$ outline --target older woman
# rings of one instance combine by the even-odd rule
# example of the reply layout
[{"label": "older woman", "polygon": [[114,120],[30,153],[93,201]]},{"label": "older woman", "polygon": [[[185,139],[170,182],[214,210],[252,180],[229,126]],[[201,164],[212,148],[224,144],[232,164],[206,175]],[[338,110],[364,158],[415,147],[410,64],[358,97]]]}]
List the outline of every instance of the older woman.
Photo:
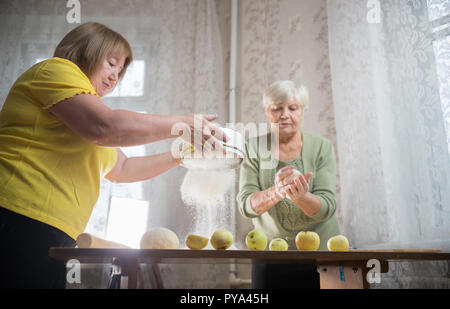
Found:
[{"label": "older woman", "polygon": [[[144,114],[123,110],[112,110],[102,103],[101,98],[112,91],[118,82],[124,75],[133,58],[129,43],[118,33],[98,23],[84,23],[68,33],[57,46],[52,58],[34,65],[19,77],[12,87],[0,113],[0,287],[65,287],[65,266],[48,257],[49,248],[55,246],[74,246],[76,237],[83,232],[99,194],[100,181],[102,177],[114,182],[135,182],[152,178],[178,165],[180,160],[169,152],[151,156],[128,158],[118,147],[145,144],[178,136],[171,133],[174,124],[185,123],[192,132],[196,129],[206,133],[214,131],[215,137],[223,139],[222,133],[211,122],[216,116],[193,115],[177,116]],[[205,140],[211,138],[211,134],[205,134]]]},{"label": "older woman", "polygon": [[[327,239],[340,233],[335,215],[336,205],[335,193],[336,181],[336,166],[333,145],[327,139],[304,132],[299,129],[309,102],[308,90],[303,86],[297,86],[293,81],[279,81],[270,86],[262,98],[267,119],[273,129],[268,135],[250,139],[246,145],[246,157],[241,167],[240,174],[239,192],[237,197],[240,213],[245,217],[251,219],[255,227],[265,232],[270,239],[277,237],[284,238],[288,243],[290,250],[296,250],[295,237],[299,231],[313,231],[319,234],[321,241],[319,250],[325,250]],[[319,279],[315,265],[266,265],[254,264],[252,275],[254,288],[290,288],[319,287]],[[257,144],[263,139],[267,140],[268,148],[273,155],[278,153],[278,157],[267,157],[261,154]],[[272,147],[273,133],[278,131],[279,144]],[[294,169],[302,173],[294,180],[290,180]],[[268,161],[276,162],[271,167]]]}]

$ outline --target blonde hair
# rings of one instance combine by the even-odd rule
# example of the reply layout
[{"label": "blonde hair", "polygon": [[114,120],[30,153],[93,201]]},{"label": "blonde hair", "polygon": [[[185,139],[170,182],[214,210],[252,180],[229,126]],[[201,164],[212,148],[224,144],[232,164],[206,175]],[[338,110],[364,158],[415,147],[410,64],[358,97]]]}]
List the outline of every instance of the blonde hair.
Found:
[{"label": "blonde hair", "polygon": [[304,108],[302,109],[307,109],[309,105],[309,94],[308,90],[305,85],[301,85],[297,86],[293,81],[286,80],[284,81],[278,81],[273,83],[266,91],[263,96],[263,104],[265,111],[270,104],[280,104],[290,100],[294,100],[300,104]]},{"label": "blonde hair", "polygon": [[123,68],[119,74],[119,80],[123,77],[128,66],[133,60],[132,50],[127,40],[117,32],[99,23],[93,22],[88,22],[80,25],[66,34],[56,48],[53,56],[63,58],[71,61],[78,65],[83,72],[90,78],[95,71],[97,70],[109,53],[116,52],[126,57]]}]

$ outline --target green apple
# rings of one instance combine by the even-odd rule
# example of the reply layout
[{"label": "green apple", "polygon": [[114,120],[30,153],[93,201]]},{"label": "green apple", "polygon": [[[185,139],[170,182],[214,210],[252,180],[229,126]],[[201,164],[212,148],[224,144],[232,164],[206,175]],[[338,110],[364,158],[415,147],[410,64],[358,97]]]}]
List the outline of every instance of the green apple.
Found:
[{"label": "green apple", "polygon": [[287,251],[288,249],[288,245],[286,241],[284,239],[280,238],[275,238],[274,240],[273,238],[269,245],[269,250],[274,251]]},{"label": "green apple", "polygon": [[224,230],[216,230],[211,237],[210,242],[212,246],[213,247],[218,250],[225,250],[229,248],[233,243],[233,236],[230,231]]},{"label": "green apple", "polygon": [[268,241],[267,237],[263,231],[255,229],[247,234],[246,240],[246,244],[249,249],[252,250],[265,250],[267,246]]}]

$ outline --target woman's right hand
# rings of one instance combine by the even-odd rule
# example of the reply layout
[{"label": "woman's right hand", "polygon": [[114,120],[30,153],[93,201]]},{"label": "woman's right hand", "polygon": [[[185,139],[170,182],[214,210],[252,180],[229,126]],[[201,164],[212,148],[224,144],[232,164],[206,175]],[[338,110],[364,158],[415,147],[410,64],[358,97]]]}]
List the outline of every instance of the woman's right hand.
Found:
[{"label": "woman's right hand", "polygon": [[199,149],[206,149],[210,151],[214,151],[224,153],[224,149],[221,142],[227,142],[228,140],[225,133],[216,125],[212,123],[217,117],[217,115],[191,114],[189,115],[183,116],[183,121],[187,126],[187,132],[183,132],[182,138],[187,142],[194,146],[194,148]]},{"label": "woman's right hand", "polygon": [[285,198],[287,194],[286,190],[289,185],[290,184],[284,180],[293,173],[294,167],[292,166],[286,166],[278,171],[275,176],[274,183],[275,193],[277,197],[277,198],[281,199]]}]

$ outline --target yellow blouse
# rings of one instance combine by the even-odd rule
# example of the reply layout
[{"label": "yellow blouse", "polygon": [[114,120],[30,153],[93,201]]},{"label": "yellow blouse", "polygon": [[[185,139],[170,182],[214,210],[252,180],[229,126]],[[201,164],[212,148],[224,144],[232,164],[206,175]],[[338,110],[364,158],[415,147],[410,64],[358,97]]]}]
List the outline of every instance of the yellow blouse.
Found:
[{"label": "yellow blouse", "polygon": [[0,112],[0,206],[15,212],[58,228],[74,239],[84,231],[94,206],[98,198],[101,179],[114,167],[117,159],[117,153],[115,148],[100,147],[89,142],[78,135],[47,110],[53,105],[65,99],[82,93],[95,95],[100,98],[87,77],[76,64],[68,60],[55,57],[34,65],[19,77],[12,87]]}]

